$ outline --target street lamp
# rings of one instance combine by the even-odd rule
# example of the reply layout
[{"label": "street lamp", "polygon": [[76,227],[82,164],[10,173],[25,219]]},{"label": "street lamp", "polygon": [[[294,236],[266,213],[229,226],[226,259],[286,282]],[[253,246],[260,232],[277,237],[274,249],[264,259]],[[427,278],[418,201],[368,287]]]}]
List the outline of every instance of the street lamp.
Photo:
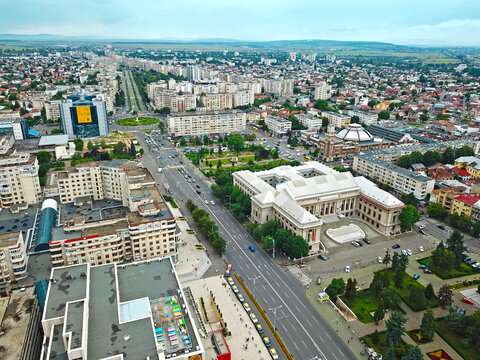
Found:
[{"label": "street lamp", "polygon": [[274,323],[273,328],[275,333],[276,329],[276,313],[278,309],[284,307],[281,305],[274,308],[272,308],[268,310],[273,311],[274,315]]},{"label": "street lamp", "polygon": [[256,280],[260,278],[260,276],[257,276],[253,278],[247,278],[251,281],[253,281],[253,285],[254,285],[253,289],[252,296],[255,297],[255,292]]}]

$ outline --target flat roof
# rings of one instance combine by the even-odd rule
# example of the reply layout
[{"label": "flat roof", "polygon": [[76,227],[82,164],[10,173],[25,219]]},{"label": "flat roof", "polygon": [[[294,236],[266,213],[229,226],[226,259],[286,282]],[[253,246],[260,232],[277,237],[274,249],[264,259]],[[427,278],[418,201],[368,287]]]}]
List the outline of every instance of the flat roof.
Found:
[{"label": "flat roof", "polygon": [[59,134],[57,135],[51,135],[41,136],[41,137],[38,143],[38,146],[43,146],[60,145],[64,145],[68,143],[68,135]]}]

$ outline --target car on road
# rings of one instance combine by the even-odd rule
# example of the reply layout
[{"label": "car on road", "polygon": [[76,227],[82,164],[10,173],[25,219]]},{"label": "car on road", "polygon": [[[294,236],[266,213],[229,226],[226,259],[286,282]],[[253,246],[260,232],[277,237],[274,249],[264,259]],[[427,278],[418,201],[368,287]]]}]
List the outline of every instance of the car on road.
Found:
[{"label": "car on road", "polygon": [[252,252],[256,251],[255,250],[255,248],[251,245],[247,248]]},{"label": "car on road", "polygon": [[418,249],[420,252],[423,252],[424,250],[423,246],[419,246]]},{"label": "car on road", "polygon": [[426,274],[433,274],[433,272],[427,267],[422,271]]},{"label": "car on road", "polygon": [[345,272],[349,273],[351,269],[350,270],[350,266],[346,265],[348,266],[345,266]]},{"label": "car on road", "polygon": [[269,351],[272,358],[272,359],[276,360],[280,358],[279,357],[275,349],[271,348],[273,349],[269,349],[271,350]]},{"label": "car on road", "polygon": [[395,244],[391,247],[394,249],[396,249],[400,248],[400,245],[399,244]]},{"label": "car on road", "polygon": [[211,205],[215,205],[215,202],[214,201],[210,201]]},{"label": "car on road", "polygon": [[458,314],[462,316],[464,316],[466,314],[466,310],[462,308],[462,309],[459,310]]},{"label": "car on road", "polygon": [[208,205],[209,204],[208,200],[205,200],[205,204]]},{"label": "car on road", "polygon": [[258,320],[255,314],[254,313],[250,313],[250,317],[252,321],[254,324],[258,323]]},{"label": "car on road", "polygon": [[263,340],[264,343],[266,347],[270,347],[271,345],[271,343],[268,337],[264,337]]},{"label": "car on road", "polygon": [[445,230],[445,227],[442,225],[439,225],[436,227],[442,230]]},{"label": "car on road", "polygon": [[232,277],[229,277],[227,280],[228,284],[231,286],[235,285],[235,284]]},{"label": "car on road", "polygon": [[420,276],[421,275],[415,274],[414,273],[413,278],[414,280],[418,280]]},{"label": "car on road", "polygon": [[425,227],[426,226],[422,224],[422,225],[417,226],[420,228],[418,229],[424,229]]},{"label": "car on road", "polygon": [[262,334],[264,331],[263,326],[262,328],[261,324],[256,324],[256,326],[255,326],[257,331],[258,331],[259,334]]},{"label": "car on road", "polygon": [[237,296],[240,302],[243,302],[241,303],[245,302],[245,300],[242,294],[240,293],[238,293]]},{"label": "car on road", "polygon": [[238,287],[235,285],[231,287],[233,292],[237,294],[239,291]]},{"label": "car on road", "polygon": [[383,263],[383,261],[382,257],[378,257],[377,261],[379,262],[377,263]]},{"label": "car on road", "polygon": [[408,255],[409,256],[413,255],[413,253],[411,249],[407,249],[406,251]]},{"label": "car on road", "polygon": [[326,255],[321,254],[317,256],[319,257],[318,258],[324,261],[327,261],[328,259],[328,257],[324,256]]},{"label": "car on road", "polygon": [[197,190],[196,189],[196,193],[200,195],[201,193],[201,191]]},{"label": "car on road", "polygon": [[250,313],[251,309],[248,303],[244,302],[243,305],[243,306],[248,313],[249,311]]},{"label": "car on road", "polygon": [[464,297],[460,300],[464,303],[473,305],[474,303],[473,301],[465,297]]},{"label": "car on road", "polygon": [[371,244],[371,242],[368,238],[364,238],[363,241],[367,244]]},{"label": "car on road", "polygon": [[420,234],[425,235],[426,235],[425,231],[420,229],[419,232]]}]

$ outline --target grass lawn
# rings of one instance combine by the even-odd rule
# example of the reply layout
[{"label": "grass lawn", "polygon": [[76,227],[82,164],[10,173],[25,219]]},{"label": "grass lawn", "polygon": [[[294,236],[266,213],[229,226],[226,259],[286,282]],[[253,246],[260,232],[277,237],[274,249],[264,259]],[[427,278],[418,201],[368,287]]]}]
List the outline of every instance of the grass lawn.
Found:
[{"label": "grass lawn", "polygon": [[370,294],[368,289],[357,292],[355,297],[352,301],[348,300],[344,295],[340,297],[343,302],[354,312],[360,322],[365,323],[372,323],[374,320],[371,314],[377,310],[378,306],[375,302],[370,299]]},{"label": "grass lawn", "polygon": [[138,124],[136,120],[136,118],[132,117],[133,118],[128,118],[116,120],[115,124],[122,126],[139,126],[137,125],[144,126],[151,125],[159,123],[161,120],[155,118],[141,117],[138,118]]},{"label": "grass lawn", "polygon": [[139,123],[141,126],[152,125],[159,123],[162,120],[160,120],[156,118],[140,117],[139,119]]},{"label": "grass lawn", "polygon": [[[372,339],[372,334],[367,335],[363,337],[363,339],[368,347],[372,348],[378,353],[385,355],[386,351],[388,347],[385,338],[386,334],[384,331],[378,333],[378,342],[374,343]],[[413,346],[404,342],[402,339],[400,343],[395,350],[397,359],[401,358],[406,355],[409,349]]]},{"label": "grass lawn", "polygon": [[447,324],[441,319],[436,320],[436,331],[442,338],[446,342],[464,359],[476,359],[476,360],[480,359],[480,355],[472,346],[468,347],[463,347],[461,343],[462,337],[455,333],[456,332],[451,331]]},{"label": "grass lawn", "polygon": [[124,119],[120,119],[115,121],[115,124],[122,126],[137,126],[136,118],[126,118]]},{"label": "grass lawn", "polygon": [[417,344],[420,345],[428,343],[432,341],[433,340],[427,340],[421,336],[420,331],[419,329],[414,329],[416,330],[407,331],[408,336]]},{"label": "grass lawn", "polygon": [[448,279],[460,277],[475,274],[479,274],[480,270],[471,267],[464,263],[462,263],[459,269],[454,269],[450,271],[443,271],[433,266],[431,259],[431,257],[428,257],[417,260],[419,263],[427,266],[431,269],[433,273],[442,279]]},{"label": "grass lawn", "polygon": [[423,307],[416,303],[410,302],[410,288],[414,287],[418,288],[425,292],[425,287],[416,281],[410,276],[406,274],[405,275],[402,282],[402,288],[396,288],[393,283],[393,272],[390,271],[390,287],[396,290],[399,295],[404,302],[414,311],[418,311],[425,310],[427,307],[432,308],[438,307],[439,303],[437,298],[427,299],[427,306]]}]

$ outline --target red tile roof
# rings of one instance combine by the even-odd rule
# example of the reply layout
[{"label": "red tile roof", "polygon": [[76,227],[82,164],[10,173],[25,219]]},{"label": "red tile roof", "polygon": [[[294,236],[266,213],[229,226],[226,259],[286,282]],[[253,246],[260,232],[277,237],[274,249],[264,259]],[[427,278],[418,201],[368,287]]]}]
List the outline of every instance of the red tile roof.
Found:
[{"label": "red tile roof", "polygon": [[462,195],[455,197],[455,200],[458,200],[462,202],[473,206],[476,202],[480,201],[480,196]]},{"label": "red tile roof", "polygon": [[457,173],[459,176],[464,177],[469,177],[470,175],[470,173],[464,169],[460,169],[456,167],[455,167],[451,169],[451,171]]}]

